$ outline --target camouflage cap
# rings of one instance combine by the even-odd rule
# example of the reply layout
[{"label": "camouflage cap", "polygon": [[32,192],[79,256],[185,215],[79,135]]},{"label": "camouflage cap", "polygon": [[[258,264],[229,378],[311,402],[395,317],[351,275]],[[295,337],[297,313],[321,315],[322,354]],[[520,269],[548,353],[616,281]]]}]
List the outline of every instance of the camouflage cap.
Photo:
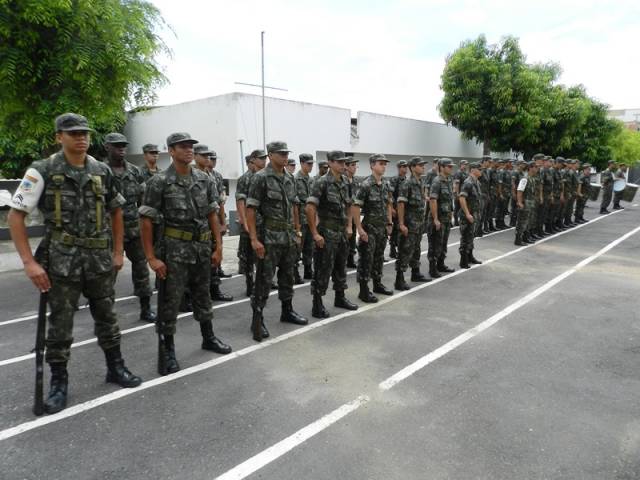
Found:
[{"label": "camouflage cap", "polygon": [[343,151],[335,150],[327,152],[326,156],[328,161],[346,161],[347,157]]},{"label": "camouflage cap", "polygon": [[545,158],[545,154],[541,153],[536,153],[538,154],[533,155],[532,159],[535,161],[536,160],[543,160]]},{"label": "camouflage cap", "polygon": [[537,167],[536,163],[532,159],[532,161],[525,162],[527,163],[527,166],[530,170],[530,168]]},{"label": "camouflage cap", "polygon": [[481,163],[479,162],[472,162],[468,164],[470,170],[471,169],[480,169],[481,167]]},{"label": "camouflage cap", "polygon": [[314,161],[313,155],[309,153],[303,153],[299,155],[299,160],[301,164],[304,163],[313,163]]},{"label": "camouflage cap", "polygon": [[255,149],[257,150],[253,150],[250,155],[251,158],[263,158],[267,157],[267,153],[264,150],[260,149]]},{"label": "camouflage cap", "polygon": [[288,147],[286,142],[278,141],[273,141],[267,145],[267,149],[268,153],[289,153],[290,151]]},{"label": "camouflage cap", "polygon": [[54,123],[56,132],[71,131],[84,131],[93,132],[94,130],[89,127],[88,120],[83,116],[78,114],[72,113],[65,113],[60,115],[55,119]]},{"label": "camouflage cap", "polygon": [[127,139],[123,134],[115,132],[113,132],[106,135],[105,135],[104,139],[104,143],[113,144],[127,144],[129,143]]},{"label": "camouflage cap", "polygon": [[417,165],[423,165],[428,163],[428,160],[422,158],[422,157],[417,156],[410,159],[409,164],[411,167],[415,167]]},{"label": "camouflage cap", "polygon": [[189,143],[193,145],[198,143],[198,141],[192,138],[190,134],[185,132],[177,132],[169,135],[166,140],[167,147],[180,143]]},{"label": "camouflage cap", "polygon": [[583,169],[587,168],[591,168],[593,166],[589,163],[586,163],[582,164],[581,168]]},{"label": "camouflage cap", "polygon": [[544,158],[545,162],[547,160],[553,160],[553,157],[549,155],[545,155]]},{"label": "camouflage cap", "polygon": [[194,145],[194,154],[203,155],[203,156],[207,156],[213,152],[211,151],[207,145],[198,143],[198,144]]},{"label": "camouflage cap", "polygon": [[328,167],[328,161],[325,159],[318,159],[317,162],[318,166],[321,167]]},{"label": "camouflage cap", "polygon": [[614,161],[616,160],[608,160],[607,164],[609,165],[617,163]]},{"label": "camouflage cap", "polygon": [[217,155],[216,151],[211,150],[208,154],[208,157],[213,160],[217,160]]},{"label": "camouflage cap", "polygon": [[406,167],[408,166],[408,162],[405,160],[401,160],[396,163],[397,167]]},{"label": "camouflage cap", "polygon": [[348,165],[351,164],[358,163],[358,160],[353,156],[347,156],[347,160],[344,162]]},{"label": "camouflage cap", "polygon": [[459,161],[460,165],[466,165],[470,163],[468,161],[463,159],[462,161],[461,159],[460,163]]},{"label": "camouflage cap", "polygon": [[566,158],[559,156],[555,158],[555,163],[565,163],[565,159]]},{"label": "camouflage cap", "polygon": [[453,165],[453,161],[449,158],[441,158],[439,161],[439,165],[442,166],[451,166]]},{"label": "camouflage cap", "polygon": [[389,161],[384,154],[374,154],[370,156],[369,159],[370,164],[372,164],[378,161],[383,161],[388,163]]},{"label": "camouflage cap", "polygon": [[142,146],[142,149],[143,153],[159,153],[160,150],[159,149],[158,145],[152,144],[149,143]]},{"label": "camouflage cap", "polygon": [[290,165],[294,165],[294,166],[296,165],[296,161],[294,157],[289,157],[291,158],[288,158],[287,164]]}]

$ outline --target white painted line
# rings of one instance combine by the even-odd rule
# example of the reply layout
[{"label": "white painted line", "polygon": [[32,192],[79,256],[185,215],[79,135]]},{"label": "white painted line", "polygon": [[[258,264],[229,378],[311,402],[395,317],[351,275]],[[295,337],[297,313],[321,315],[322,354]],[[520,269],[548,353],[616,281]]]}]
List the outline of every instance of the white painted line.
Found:
[{"label": "white painted line", "polygon": [[234,480],[243,479],[284,455],[297,446],[303,443],[314,436],[370,401],[369,397],[363,395],[350,402],[345,404],[316,421],[301,429],[290,436],[272,446],[216,478],[216,480]]},{"label": "white painted line", "polygon": [[[536,245],[524,246],[488,260],[480,265],[475,265],[470,269],[461,269],[426,283],[418,285],[410,290],[399,292],[374,304],[367,304],[354,311],[348,311],[340,314],[308,325],[224,356],[181,370],[174,374],[156,378],[146,381],[140,386],[134,389],[121,389],[89,401],[72,406],[56,414],[38,418],[4,430],[0,431],[0,441],[13,437],[20,434],[82,413],[97,407],[150,388],[182,378],[262,349],[298,336],[330,324],[347,317],[353,316],[376,308],[423,289],[427,288],[474,269],[478,268]],[[566,230],[555,235],[559,236],[571,230]],[[577,229],[588,224],[583,224],[573,229]],[[553,238],[548,236],[545,240]],[[598,217],[595,221],[603,217]]]},{"label": "white painted line", "polygon": [[[438,348],[379,384],[379,389],[384,392],[392,388],[399,383],[479,334],[494,325],[499,321],[537,297],[610,250],[629,237],[640,231],[640,226],[607,245],[596,253],[564,272],[481,323]],[[361,405],[370,401],[370,397],[361,395],[354,400],[341,406],[329,414],[299,430],[292,435],[243,462],[219,476],[214,480],[242,480],[277,459],[354,411]]]}]

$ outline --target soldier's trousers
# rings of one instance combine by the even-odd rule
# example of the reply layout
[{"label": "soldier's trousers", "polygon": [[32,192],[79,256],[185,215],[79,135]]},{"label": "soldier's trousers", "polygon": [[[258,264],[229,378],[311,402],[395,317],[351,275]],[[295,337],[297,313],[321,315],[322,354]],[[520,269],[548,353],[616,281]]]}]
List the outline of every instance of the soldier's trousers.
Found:
[{"label": "soldier's trousers", "polygon": [[442,260],[446,257],[448,240],[451,226],[449,222],[441,222],[441,226],[440,231],[436,229],[435,225],[432,220],[428,227],[428,239],[429,243],[428,248],[428,257],[429,261]]},{"label": "soldier's trousers", "polygon": [[546,197],[542,203],[543,204],[538,204],[536,210],[536,230],[540,230],[543,228],[547,213],[548,201]]},{"label": "soldier's trousers", "polygon": [[421,242],[423,234],[423,228],[421,225],[419,228],[413,231],[409,231],[406,237],[400,233],[398,237],[399,239],[399,243],[398,258],[396,262],[396,271],[400,271],[405,272],[408,267],[415,268],[420,268],[421,246]]},{"label": "soldier's trousers", "polygon": [[[152,296],[152,289],[150,283],[150,278],[148,266],[140,238],[136,237],[124,241],[124,249],[126,256],[130,261],[132,265],[131,272],[134,289],[134,295],[141,298]],[[113,274],[113,282],[115,283],[117,273],[114,269]]]},{"label": "soldier's trousers", "polygon": [[474,233],[476,226],[475,217],[474,219],[474,223],[469,223],[465,215],[461,215],[460,222],[460,242],[459,251],[461,254],[471,252],[474,247]]},{"label": "soldier's trousers", "polygon": [[51,364],[68,362],[70,355],[70,348],[73,341],[72,331],[73,327],[73,319],[80,294],[84,295],[89,301],[90,311],[94,320],[94,332],[102,349],[106,350],[119,345],[121,336],[113,306],[113,276],[111,272],[106,272],[100,275],[89,277],[85,275],[76,280],[50,275],[51,287],[48,296],[50,315],[48,319],[48,332],[46,342],[46,361]]},{"label": "soldier's trousers", "polygon": [[613,185],[609,185],[611,186],[605,187],[603,185],[602,192],[602,199],[600,207],[601,211],[606,210],[611,202],[612,198],[613,190]]},{"label": "soldier's trousers", "polygon": [[398,221],[396,216],[392,220],[393,225],[391,234],[389,237],[389,245],[391,246],[398,247],[399,241],[398,236],[399,238],[399,234]]},{"label": "soldier's trousers", "polygon": [[[552,224],[554,221],[555,213],[557,204],[559,200],[552,196],[550,197],[546,206],[544,223],[545,225]],[[546,198],[544,202],[547,202]]]},{"label": "soldier's trousers", "polygon": [[563,217],[566,223],[571,221],[571,217],[573,213],[575,202],[576,196],[577,195],[573,194],[565,200],[564,213]]},{"label": "soldier's trousers", "polygon": [[349,250],[349,254],[354,256],[357,252],[357,246],[356,239],[357,233],[355,222],[356,221],[352,220],[352,230],[353,234],[351,236],[348,240]]},{"label": "soldier's trousers", "polygon": [[325,295],[328,287],[330,276],[333,281],[333,289],[339,293],[347,289],[347,283],[346,264],[349,251],[345,232],[335,232],[319,227],[318,232],[325,239],[325,244],[322,249],[316,248],[313,255],[314,259],[313,278],[311,282],[311,294]]},{"label": "soldier's trousers", "polygon": [[272,280],[277,269],[278,291],[278,296],[281,301],[287,301],[293,299],[293,286],[294,282],[293,271],[295,263],[297,246],[294,242],[293,244],[264,244],[265,250],[265,255],[263,259],[256,258],[256,273],[253,294],[251,298],[252,306],[262,309],[266,305],[271,289]]},{"label": "soldier's trousers", "polygon": [[537,200],[536,203],[532,206],[533,207],[528,209],[528,218],[527,225],[525,229],[525,230],[530,231],[532,231],[536,229],[537,225],[537,219],[538,205]]},{"label": "soldier's trousers", "polygon": [[559,197],[554,205],[554,212],[553,216],[554,220],[554,223],[560,223],[563,218],[562,216],[564,209],[565,202],[561,201]]},{"label": "soldier's trousers", "polygon": [[304,224],[302,227],[302,235],[301,242],[299,247],[300,257],[304,266],[309,267],[312,265],[314,256],[314,243],[312,235],[308,225]]},{"label": "soldier's trousers", "polygon": [[243,226],[242,228],[239,239],[237,256],[239,261],[239,270],[243,271],[247,274],[252,274],[255,262],[255,254],[252,248],[249,235],[245,232]]},{"label": "soldier's trousers", "polygon": [[576,220],[577,219],[581,219],[583,218],[585,205],[586,205],[588,196],[586,195],[581,196],[583,197],[577,196],[576,200],[575,215]]},{"label": "soldier's trousers", "polygon": [[511,197],[510,202],[510,207],[511,211],[510,215],[511,219],[510,223],[512,223],[512,224],[517,221],[518,208],[517,207],[517,201],[515,197]]},{"label": "soldier's trousers", "polygon": [[460,203],[458,198],[457,196],[454,200],[454,219],[459,219],[460,212],[461,206],[460,208]]},{"label": "soldier's trousers", "polygon": [[384,259],[384,252],[387,242],[386,228],[364,224],[362,225],[368,236],[367,243],[359,239],[358,244],[358,251],[357,276],[358,282],[368,282],[370,278],[376,283],[381,282]]},{"label": "soldier's trousers", "polygon": [[516,232],[516,236],[520,236],[528,229],[529,219],[529,213],[530,209],[525,205],[524,209],[518,207],[517,213]]}]

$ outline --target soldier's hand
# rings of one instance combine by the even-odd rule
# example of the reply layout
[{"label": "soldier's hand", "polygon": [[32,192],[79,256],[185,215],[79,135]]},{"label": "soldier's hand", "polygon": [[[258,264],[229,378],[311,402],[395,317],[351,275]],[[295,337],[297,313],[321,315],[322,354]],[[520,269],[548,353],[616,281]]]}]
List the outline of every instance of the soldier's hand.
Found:
[{"label": "soldier's hand", "polygon": [[323,249],[325,245],[325,243],[324,236],[323,238],[320,234],[316,234],[313,238],[316,245],[318,249]]},{"label": "soldier's hand", "polygon": [[347,238],[350,239],[353,235],[353,230],[352,226],[348,226],[347,228],[346,226],[346,230]]},{"label": "soldier's hand", "polygon": [[441,228],[441,222],[438,220],[434,220],[434,224],[436,231],[439,231]]},{"label": "soldier's hand", "polygon": [[399,225],[399,230],[402,235],[402,236],[407,237],[408,235],[408,228],[405,226],[407,225],[401,224],[403,225]]},{"label": "soldier's hand", "polygon": [[116,272],[120,271],[123,267],[124,261],[124,257],[123,252],[114,252],[113,255],[113,267]]},{"label": "soldier's hand", "polygon": [[520,209],[524,209],[524,204],[521,203],[517,203],[518,208]]},{"label": "soldier's hand", "polygon": [[469,214],[466,215],[467,221],[471,224],[475,223],[474,222],[474,218],[473,215],[469,213]]},{"label": "soldier's hand", "polygon": [[387,225],[386,228],[387,236],[390,236],[393,230],[393,226],[391,225]]},{"label": "soldier's hand", "polygon": [[226,223],[222,223],[220,229],[220,234],[223,235],[228,231],[228,225]]},{"label": "soldier's hand", "polygon": [[260,241],[256,239],[257,240],[252,240],[251,243],[252,248],[255,252],[258,258],[263,259],[265,256],[265,250],[264,246]]},{"label": "soldier's hand", "polygon": [[150,267],[159,278],[163,280],[166,278],[167,271],[166,264],[157,258],[154,258],[148,262]]},{"label": "soldier's hand", "polygon": [[358,234],[361,241],[366,242],[364,243],[368,242],[368,235],[366,231],[362,228],[359,228],[358,230]]},{"label": "soldier's hand", "polygon": [[221,265],[222,259],[222,249],[220,248],[216,248],[211,257],[211,261],[213,266],[217,267]]},{"label": "soldier's hand", "polygon": [[34,261],[28,263],[24,265],[25,272],[28,277],[34,284],[40,292],[45,292],[49,291],[51,287],[48,275],[44,269],[40,264]]}]

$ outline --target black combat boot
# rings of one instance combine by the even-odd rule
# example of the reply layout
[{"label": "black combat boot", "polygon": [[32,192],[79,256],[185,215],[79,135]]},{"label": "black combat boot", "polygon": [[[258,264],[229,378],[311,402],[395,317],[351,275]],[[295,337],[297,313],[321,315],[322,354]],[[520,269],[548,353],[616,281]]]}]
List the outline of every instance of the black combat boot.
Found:
[{"label": "black combat boot", "polygon": [[299,268],[294,266],[294,271],[293,269],[294,277],[294,284],[299,285],[305,283],[301,277],[300,278]]},{"label": "black combat boot", "polygon": [[308,280],[313,278],[313,274],[312,267],[309,263],[309,265],[304,265],[304,271],[303,278]]},{"label": "black combat boot", "polygon": [[133,388],[139,386],[142,382],[141,378],[131,373],[125,366],[121,353],[120,346],[116,346],[104,351],[107,367],[106,383],[114,383],[126,388]]},{"label": "black combat boot", "polygon": [[608,214],[611,212],[605,208],[606,209],[601,209],[599,213],[602,214]]},{"label": "black combat boot", "polygon": [[379,281],[374,280],[373,283],[373,292],[385,295],[389,295],[387,296],[393,295],[393,291],[389,289],[383,284]]},{"label": "black combat boot", "polygon": [[472,267],[469,265],[468,256],[468,252],[464,251],[463,251],[461,252],[460,253],[460,261],[459,265],[461,268],[468,269]]},{"label": "black combat boot", "polygon": [[437,265],[437,261],[435,260],[429,260],[429,275],[433,278],[440,278],[442,275],[438,272]]},{"label": "black combat boot", "polygon": [[405,291],[410,289],[410,286],[406,283],[403,272],[401,270],[397,270],[396,273],[396,277],[395,281],[394,286],[395,289],[401,291]]},{"label": "black combat boot", "polygon": [[473,254],[473,249],[469,251],[469,254],[468,259],[471,264],[482,264],[483,262],[475,258]]},{"label": "black combat boot", "polygon": [[158,358],[157,372],[162,376],[180,371],[180,367],[177,361],[175,352],[174,335],[164,335],[164,358]]},{"label": "black combat boot", "polygon": [[389,254],[390,258],[397,258],[397,249],[395,245],[391,245],[390,248],[390,252]]},{"label": "black combat boot", "polygon": [[254,284],[253,275],[249,274],[245,274],[246,288],[246,296],[250,298],[253,292],[253,288]]},{"label": "black combat boot", "polygon": [[476,237],[480,238],[484,236],[484,232],[482,227],[478,228],[477,227],[475,234]]},{"label": "black combat boot", "polygon": [[522,235],[522,242],[527,245],[535,243],[529,237],[529,236],[528,232],[524,231]]},{"label": "black combat boot", "polygon": [[335,293],[334,306],[338,308],[342,308],[348,310],[357,310],[359,306],[351,302],[346,298],[344,291],[340,291],[336,290]]},{"label": "black combat boot", "polygon": [[373,295],[369,289],[368,282],[364,281],[359,282],[360,289],[358,297],[361,300],[366,303],[378,303],[378,298]]},{"label": "black combat boot", "polygon": [[410,280],[413,282],[420,282],[424,283],[432,281],[430,280],[432,279],[425,276],[424,276],[421,272],[419,267],[415,267],[411,269],[411,276]]},{"label": "black combat boot", "polygon": [[357,268],[357,263],[356,265],[354,254],[351,253],[348,255],[346,267],[347,266],[349,268]]},{"label": "black combat boot", "polygon": [[230,278],[233,276],[230,274],[228,274],[223,271],[222,267],[219,267],[218,272],[218,276],[221,278]]},{"label": "black combat boot", "polygon": [[489,232],[493,232],[497,231],[497,229],[494,224],[493,219],[488,220]]},{"label": "black combat boot", "polygon": [[150,301],[150,297],[140,297],[140,303],[141,307],[140,316],[140,320],[151,323],[155,323],[157,316],[155,312],[151,308]]},{"label": "black combat boot", "polygon": [[322,319],[329,318],[330,314],[323,304],[322,297],[319,293],[314,293],[312,303],[312,317]]},{"label": "black combat boot", "polygon": [[66,366],[66,363],[50,363],[51,375],[50,387],[47,398],[44,403],[44,411],[49,414],[53,414],[62,410],[67,407],[68,384],[68,374]]},{"label": "black combat boot", "polygon": [[[263,332],[264,323],[263,322],[262,309],[252,304],[252,319],[251,328],[253,339],[258,342],[261,342],[264,337]],[[266,326],[264,329],[266,330]]]},{"label": "black combat boot", "polygon": [[287,300],[283,300],[281,303],[282,307],[280,320],[281,322],[290,323],[298,325],[308,325],[308,320],[293,310],[292,301],[291,299]]},{"label": "black combat boot", "polygon": [[220,285],[218,284],[211,284],[210,287],[210,295],[212,300],[217,301],[232,301],[234,297],[230,295],[225,293],[220,290]]},{"label": "black combat boot", "polygon": [[211,320],[206,320],[208,321],[200,322],[200,328],[203,340],[202,341],[201,348],[205,350],[212,351],[216,353],[225,354],[231,353],[232,349],[231,347],[223,342],[215,336]]},{"label": "black combat boot", "polygon": [[519,246],[523,246],[524,244],[523,239],[521,234],[516,234],[515,237],[514,245]]},{"label": "black combat boot", "polygon": [[180,312],[191,312],[193,311],[193,307],[191,299],[191,294],[186,291],[185,291],[182,297],[179,309]]},{"label": "black combat boot", "polygon": [[437,264],[437,270],[442,273],[450,273],[455,271],[454,269],[449,267],[445,265],[444,261],[444,257],[442,257],[438,259]]},{"label": "black combat boot", "polygon": [[516,226],[516,216],[512,214],[510,217],[509,226],[510,227],[512,228]]}]

